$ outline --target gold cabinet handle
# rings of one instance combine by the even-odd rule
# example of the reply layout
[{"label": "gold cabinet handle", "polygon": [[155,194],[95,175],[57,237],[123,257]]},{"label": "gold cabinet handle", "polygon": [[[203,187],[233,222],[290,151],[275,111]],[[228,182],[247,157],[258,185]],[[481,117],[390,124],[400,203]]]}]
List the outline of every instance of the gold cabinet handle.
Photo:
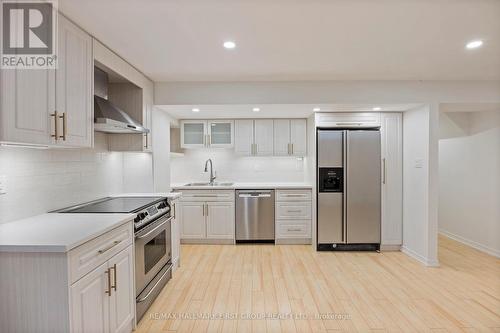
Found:
[{"label": "gold cabinet handle", "polygon": [[111,282],[111,268],[108,268],[108,270],[106,272],[108,280],[108,290],[107,290],[104,292],[110,296],[111,296],[111,287],[112,289]]},{"label": "gold cabinet handle", "polygon": [[144,148],[148,149],[148,135],[149,134],[145,133],[145,144]]},{"label": "gold cabinet handle", "polygon": [[49,116],[54,117],[54,134],[50,136],[54,138],[55,138],[56,142],[59,138],[58,131],[58,112],[56,111]]},{"label": "gold cabinet handle", "polygon": [[295,144],[291,143],[291,155],[295,154],[294,153],[294,145]]},{"label": "gold cabinet handle", "polygon": [[116,293],[117,287],[117,267],[115,263],[113,266],[113,267],[110,268],[110,271],[112,268],[114,275],[113,273],[114,280],[113,278],[114,282],[114,284],[110,287],[115,290]]},{"label": "gold cabinet handle", "polygon": [[209,207],[207,203],[206,206],[206,216],[209,216]]},{"label": "gold cabinet handle", "polygon": [[114,241],[111,245],[103,249],[98,250],[98,254],[102,254],[108,251],[120,243],[122,241]]},{"label": "gold cabinet handle", "polygon": [[64,142],[65,141],[66,141],[67,123],[67,113],[63,111],[62,116],[59,116],[60,120],[61,118],[63,122],[63,132],[62,136],[59,136],[59,138],[62,138]]}]

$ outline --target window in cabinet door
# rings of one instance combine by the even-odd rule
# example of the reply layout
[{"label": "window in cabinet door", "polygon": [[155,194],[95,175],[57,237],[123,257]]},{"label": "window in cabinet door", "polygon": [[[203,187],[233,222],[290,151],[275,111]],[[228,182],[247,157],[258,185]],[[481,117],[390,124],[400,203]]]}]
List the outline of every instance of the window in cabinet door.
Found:
[{"label": "window in cabinet door", "polygon": [[232,122],[225,122],[219,121],[221,122],[210,122],[209,125],[210,136],[210,140],[209,144],[213,147],[233,147],[233,129]]},{"label": "window in cabinet door", "polygon": [[187,123],[183,125],[184,127],[184,144],[187,145],[203,145],[204,143],[204,134],[205,136],[204,128],[204,124],[202,123]]}]

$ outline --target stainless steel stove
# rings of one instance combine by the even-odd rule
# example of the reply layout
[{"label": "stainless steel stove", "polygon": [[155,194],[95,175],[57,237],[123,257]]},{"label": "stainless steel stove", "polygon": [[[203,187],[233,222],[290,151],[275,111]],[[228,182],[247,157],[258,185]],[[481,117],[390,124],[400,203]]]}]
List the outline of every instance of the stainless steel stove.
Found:
[{"label": "stainless steel stove", "polygon": [[154,300],[172,276],[171,247],[171,218],[170,205],[167,199],[163,197],[141,197],[109,197],[56,211],[60,213],[135,213],[134,223],[135,235],[135,264],[136,304],[137,320],[140,320]]}]

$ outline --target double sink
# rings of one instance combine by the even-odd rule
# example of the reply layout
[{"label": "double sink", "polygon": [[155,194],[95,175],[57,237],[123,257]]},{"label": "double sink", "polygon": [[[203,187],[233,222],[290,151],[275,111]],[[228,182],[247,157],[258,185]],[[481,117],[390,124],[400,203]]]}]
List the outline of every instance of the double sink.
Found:
[{"label": "double sink", "polygon": [[199,187],[197,186],[215,187],[222,187],[231,186],[235,183],[229,182],[211,182],[213,183],[205,182],[195,182],[191,183],[188,183],[183,186],[194,186]]}]

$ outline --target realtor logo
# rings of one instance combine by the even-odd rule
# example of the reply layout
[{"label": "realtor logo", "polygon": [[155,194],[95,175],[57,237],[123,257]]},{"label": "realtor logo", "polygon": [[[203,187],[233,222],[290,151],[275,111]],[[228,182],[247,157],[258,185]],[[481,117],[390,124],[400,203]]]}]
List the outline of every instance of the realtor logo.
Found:
[{"label": "realtor logo", "polygon": [[6,69],[10,68],[23,69],[39,69],[56,68],[56,54],[55,50],[56,42],[56,11],[53,1],[22,1],[2,0],[2,52],[1,67]]}]

